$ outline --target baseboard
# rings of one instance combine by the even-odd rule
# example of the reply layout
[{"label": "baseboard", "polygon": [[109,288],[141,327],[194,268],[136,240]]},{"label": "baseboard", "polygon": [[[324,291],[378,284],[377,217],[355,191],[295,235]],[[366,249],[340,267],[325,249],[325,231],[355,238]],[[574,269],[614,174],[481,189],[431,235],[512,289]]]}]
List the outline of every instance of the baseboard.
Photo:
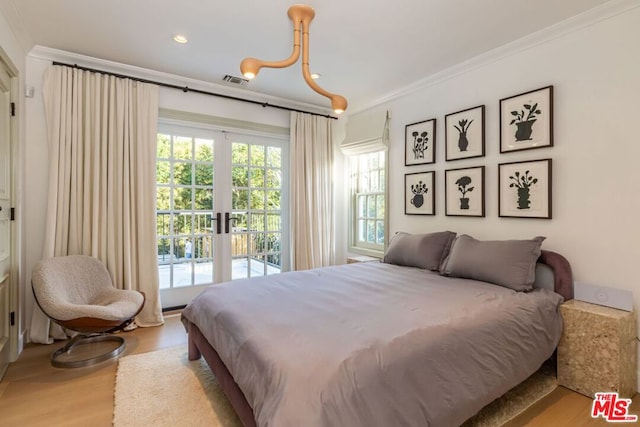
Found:
[{"label": "baseboard", "polygon": [[24,331],[20,333],[18,337],[17,349],[17,353],[18,355],[22,353],[24,349],[25,341],[25,333]]},{"label": "baseboard", "polygon": [[17,338],[15,341],[12,338],[10,345],[10,355],[9,353],[10,362],[16,362],[19,357],[22,352],[23,352],[25,343],[25,331],[21,331],[23,332],[18,333]]}]

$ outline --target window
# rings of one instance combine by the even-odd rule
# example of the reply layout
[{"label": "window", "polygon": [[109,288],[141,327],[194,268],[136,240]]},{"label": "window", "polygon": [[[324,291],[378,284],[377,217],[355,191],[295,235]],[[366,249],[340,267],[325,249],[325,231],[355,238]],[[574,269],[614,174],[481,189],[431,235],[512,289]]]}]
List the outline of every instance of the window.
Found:
[{"label": "window", "polygon": [[386,231],[386,171],[385,151],[349,156],[350,168],[351,198],[351,219],[350,224],[351,250],[356,252],[378,254],[384,251]]}]

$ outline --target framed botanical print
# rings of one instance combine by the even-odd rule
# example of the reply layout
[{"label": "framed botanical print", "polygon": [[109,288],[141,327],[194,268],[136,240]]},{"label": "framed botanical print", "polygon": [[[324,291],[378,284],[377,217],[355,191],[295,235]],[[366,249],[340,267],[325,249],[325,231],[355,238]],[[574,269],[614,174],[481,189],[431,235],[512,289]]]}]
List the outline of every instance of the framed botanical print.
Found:
[{"label": "framed botanical print", "polygon": [[485,169],[484,165],[478,167],[474,167],[445,170],[445,214],[448,216],[462,216],[485,217],[485,203],[484,180]]},{"label": "framed botanical print", "polygon": [[436,124],[436,118],[407,125],[405,127],[405,166],[428,164],[435,163]]},{"label": "framed botanical print", "polygon": [[435,171],[405,174],[405,215],[435,215]]},{"label": "framed botanical print", "polygon": [[553,145],[553,86],[548,86],[543,88],[506,98],[500,100],[500,152],[504,153],[514,151],[549,147]]},{"label": "framed botanical print", "polygon": [[499,184],[499,217],[505,217],[552,219],[552,159],[541,159],[541,160],[507,163],[500,164],[498,180]]},{"label": "framed botanical print", "polygon": [[449,114],[445,116],[445,157],[447,161],[470,158],[481,157],[485,156],[485,132],[484,127],[485,105],[476,107]]}]

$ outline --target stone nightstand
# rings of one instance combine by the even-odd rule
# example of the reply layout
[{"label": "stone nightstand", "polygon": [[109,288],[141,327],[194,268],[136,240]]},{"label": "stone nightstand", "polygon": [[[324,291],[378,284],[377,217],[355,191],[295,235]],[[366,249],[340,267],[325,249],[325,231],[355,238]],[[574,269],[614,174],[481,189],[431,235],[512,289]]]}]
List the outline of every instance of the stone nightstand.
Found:
[{"label": "stone nightstand", "polygon": [[621,397],[630,398],[636,393],[637,383],[636,355],[637,351],[636,340],[636,322],[634,313],[575,300],[571,300],[559,306],[564,324],[564,330],[558,346],[557,359],[559,384],[592,398],[598,392],[617,391]]}]

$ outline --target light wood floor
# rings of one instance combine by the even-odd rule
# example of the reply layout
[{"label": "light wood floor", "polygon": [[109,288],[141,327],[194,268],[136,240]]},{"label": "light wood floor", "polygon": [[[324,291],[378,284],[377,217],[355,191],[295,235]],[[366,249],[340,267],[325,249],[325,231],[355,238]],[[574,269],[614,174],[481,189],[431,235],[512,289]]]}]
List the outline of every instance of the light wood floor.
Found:
[{"label": "light wood floor", "polygon": [[[51,427],[60,426],[111,426],[113,409],[113,395],[117,365],[115,361],[103,363],[94,367],[71,369],[61,369],[50,367],[49,356],[61,343],[49,346],[39,345],[28,345],[17,362],[11,364],[0,386],[0,426],[18,426],[22,427],[43,426]],[[595,420],[590,418],[591,399],[559,386],[555,391],[517,418],[506,425],[510,427],[522,426],[545,427],[585,427],[609,425],[602,419]],[[174,314],[165,317],[165,325],[153,328],[141,328],[123,334],[128,342],[125,354],[137,354],[174,346],[186,344],[187,338],[178,315]],[[633,403],[631,413],[640,414],[640,399],[636,398]]]}]

